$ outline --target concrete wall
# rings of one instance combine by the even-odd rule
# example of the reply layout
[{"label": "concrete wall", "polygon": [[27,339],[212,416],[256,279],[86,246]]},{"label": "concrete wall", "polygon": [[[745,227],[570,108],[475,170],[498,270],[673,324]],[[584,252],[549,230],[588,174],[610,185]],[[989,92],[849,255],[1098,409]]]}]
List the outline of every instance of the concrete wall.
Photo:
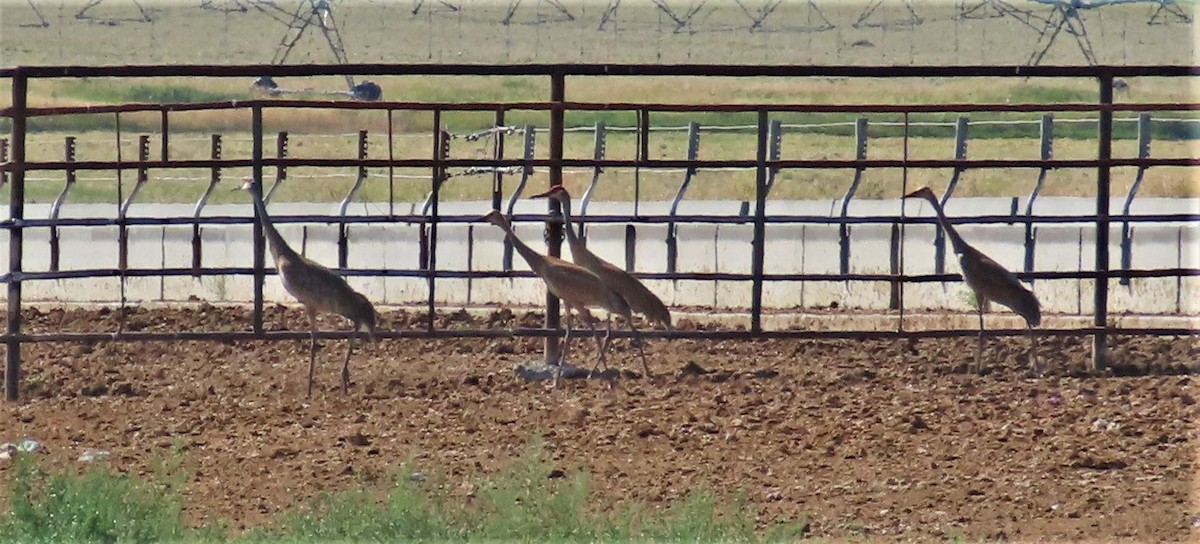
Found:
[{"label": "concrete wall", "polygon": [[[766,273],[839,273],[839,226],[832,224],[773,224],[766,227]],[[680,224],[678,228],[678,272],[750,273],[752,225]],[[888,282],[775,282],[764,287],[764,306],[779,309],[829,307],[886,310],[891,292]],[[348,263],[351,269],[415,270],[419,267],[420,231],[416,225],[350,225]],[[1117,313],[1200,315],[1199,278],[1144,278],[1124,286],[1112,279],[1109,291],[1110,310]],[[129,302],[178,301],[244,302],[252,300],[252,282],[249,276],[127,278],[125,293]],[[1139,224],[1133,228],[1132,268],[1200,268],[1200,223]],[[439,225],[437,267],[444,270],[502,270],[504,246],[499,228],[481,223]],[[1091,224],[1047,224],[1036,227],[1035,271],[1076,271],[1095,268],[1095,231]],[[545,299],[542,284],[536,279],[438,279],[436,301],[442,305],[538,304]],[[135,268],[190,267],[192,255],[192,226],[130,227],[129,266]],[[672,307],[747,308],[751,299],[751,282],[654,280],[647,283]],[[61,270],[117,267],[117,231],[114,227],[61,228]],[[120,299],[121,282],[114,278],[26,282],[23,299],[52,302],[114,302]],[[251,267],[252,263],[251,225],[207,225],[201,229],[204,267]],[[1019,224],[960,227],[963,236],[998,262],[1014,270],[1022,270],[1024,259],[1024,226]],[[864,224],[851,226],[850,273],[889,273],[891,225]],[[1033,287],[1049,313],[1089,314],[1094,298],[1092,280],[1038,280]],[[387,304],[423,303],[429,292],[425,278],[351,277],[349,281],[374,301]],[[281,225],[282,235],[310,258],[330,266],[337,264],[338,225]],[[905,308],[968,310],[970,305],[964,284],[936,282],[904,285]],[[932,225],[907,225],[902,241],[903,273],[935,273]],[[666,272],[666,224],[640,224],[636,226],[635,271]],[[621,266],[625,264],[625,224],[589,226],[589,245],[595,252]],[[1013,201],[1006,198],[952,198],[946,211],[951,217],[1010,214]],[[49,270],[49,229],[41,228],[25,231],[24,270]],[[770,201],[767,213],[837,217],[841,203],[834,201]],[[1094,213],[1094,199],[1044,196],[1033,208],[1038,216]],[[1199,213],[1200,199],[1144,199],[1134,201],[1133,214]],[[695,201],[682,203],[680,213],[739,215],[740,201]],[[860,200],[849,205],[849,216],[899,215],[901,202]],[[131,207],[130,217],[191,216],[192,206],[143,204]],[[272,204],[275,216],[336,213],[336,204]],[[113,205],[66,205],[61,217],[114,217]],[[490,208],[486,202],[447,202],[439,208],[444,215],[480,215]],[[595,214],[632,214],[632,202],[594,202],[589,211]],[[251,216],[249,204],[207,207],[206,216]],[[519,236],[541,249],[541,223],[523,223],[516,226]],[[1120,224],[1113,224],[1110,235],[1110,267],[1120,267]],[[285,302],[289,299],[277,279],[267,278],[266,300]],[[927,203],[905,202],[908,216],[931,216]],[[641,214],[666,214],[669,202],[642,203]],[[517,213],[545,213],[545,202],[522,201]],[[351,214],[375,214],[385,206],[371,203],[353,205]],[[27,205],[27,218],[48,217],[48,205]],[[946,273],[958,272],[958,264],[947,247]],[[7,232],[0,236],[0,259],[7,263]],[[519,256],[514,257],[515,270],[529,270]],[[1120,213],[1122,202],[1114,198],[1111,213]],[[396,213],[410,212],[407,204]]]}]

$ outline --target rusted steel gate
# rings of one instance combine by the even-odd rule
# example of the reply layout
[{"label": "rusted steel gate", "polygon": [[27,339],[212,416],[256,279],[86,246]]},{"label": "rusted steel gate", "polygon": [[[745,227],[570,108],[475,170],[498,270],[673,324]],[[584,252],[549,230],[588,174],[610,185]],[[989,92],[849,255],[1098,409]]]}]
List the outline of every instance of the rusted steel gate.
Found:
[{"label": "rusted steel gate", "polygon": [[[11,104],[0,115],[11,120],[11,136],[0,160],[10,189],[9,218],[0,224],[9,234],[9,271],[0,278],[7,286],[7,327],[0,340],[7,346],[6,399],[16,400],[23,342],[291,339],[308,337],[306,331],[266,332],[263,326],[263,284],[267,273],[261,228],[255,227],[253,268],[240,268],[129,268],[124,257],[116,269],[25,272],[22,265],[24,230],[56,227],[163,225],[249,224],[251,217],[148,218],[28,219],[24,216],[26,172],[43,171],[75,172],[188,168],[210,168],[216,180],[223,168],[249,168],[261,180],[264,167],[413,167],[430,169],[429,214],[370,216],[291,216],[287,221],[329,223],[401,223],[425,226],[428,242],[419,270],[342,270],[346,275],[425,278],[428,283],[429,320],[424,330],[381,331],[382,338],[539,336],[547,339],[547,357],[557,352],[559,301],[548,294],[544,328],[456,330],[439,329],[434,315],[437,278],[529,277],[531,273],[439,270],[437,264],[438,224],[474,222],[478,217],[439,214],[439,187],[449,167],[547,168],[551,185],[560,183],[564,167],[695,168],[746,168],[756,172],[755,199],[744,216],[684,215],[586,216],[590,223],[740,223],[753,225],[751,273],[647,273],[640,276],[653,279],[748,281],[752,285],[750,330],[649,332],[657,336],[720,339],[779,338],[895,338],[968,336],[975,330],[905,331],[874,331],[763,330],[763,284],[773,281],[884,281],[899,288],[901,312],[904,283],[960,281],[959,274],[764,274],[764,230],[767,223],[892,224],[933,223],[932,219],[893,216],[841,217],[767,215],[765,209],[773,171],[780,169],[903,169],[953,168],[955,172],[987,168],[1095,168],[1097,187],[1095,216],[1025,216],[1016,220],[1031,224],[1095,222],[1096,232],[1094,271],[1017,273],[1023,279],[1094,279],[1094,318],[1092,327],[1073,329],[1040,329],[1037,335],[1092,335],[1094,366],[1102,367],[1109,334],[1200,335],[1194,328],[1115,328],[1108,325],[1108,283],[1110,279],[1199,276],[1198,269],[1111,270],[1109,254],[1109,227],[1112,222],[1200,222],[1197,214],[1109,215],[1110,173],[1113,167],[1199,166],[1200,157],[1113,159],[1113,112],[1190,111],[1200,109],[1197,103],[1113,103],[1113,80],[1132,77],[1192,77],[1200,75],[1198,66],[1063,66],[881,67],[585,64],[575,65],[358,65],[255,66],[18,67],[0,69],[0,76],[12,84]],[[796,160],[778,158],[770,153],[772,113],[798,112],[903,114],[906,143],[909,114],[948,112],[1067,112],[1096,112],[1098,121],[1096,158],[1081,160],[1042,159],[1038,160],[924,160],[896,159]],[[1099,99],[1094,103],[1020,104],[745,104],[587,103],[568,100],[567,79],[594,76],[622,76],[920,78],[1018,77],[1089,78],[1096,81]],[[227,77],[252,78],[263,77],[430,75],[453,76],[543,76],[549,82],[546,102],[374,102],[270,99],[180,104],[130,104],[76,107],[29,108],[27,89],[31,79],[94,77]],[[274,158],[264,154],[263,111],[289,108],[364,110],[432,112],[434,142],[442,142],[441,114],[450,111],[494,112],[497,127],[503,125],[506,111],[548,111],[548,158],[448,159],[436,143],[428,159],[387,158],[307,159],[286,157],[282,143]],[[254,276],[253,330],[241,332],[144,332],[28,334],[21,331],[22,282],[68,278],[223,275]],[[84,114],[112,114],[117,118],[128,112],[160,112],[163,156],[152,160],[145,151],[136,160],[33,162],[25,160],[29,118]],[[753,160],[666,160],[649,158],[649,134],[652,115],[684,112],[739,112],[757,115],[757,154]],[[247,158],[220,158],[218,137],[214,137],[214,159],[173,160],[168,152],[169,120],[174,111],[248,110],[253,134],[252,154]],[[563,158],[564,114],[569,111],[630,111],[638,113],[638,147],[635,160]],[[562,224],[546,220],[546,239],[550,255],[561,254]],[[966,218],[955,223],[1012,223],[1013,215]],[[1024,334],[1024,329],[987,331],[992,337]],[[494,183],[493,206],[500,206],[502,184]],[[349,333],[324,332],[321,337],[342,338]],[[548,201],[551,215],[558,214],[557,202]],[[119,243],[123,257],[127,249],[124,236]],[[546,218],[517,216],[516,220],[541,220]]]}]

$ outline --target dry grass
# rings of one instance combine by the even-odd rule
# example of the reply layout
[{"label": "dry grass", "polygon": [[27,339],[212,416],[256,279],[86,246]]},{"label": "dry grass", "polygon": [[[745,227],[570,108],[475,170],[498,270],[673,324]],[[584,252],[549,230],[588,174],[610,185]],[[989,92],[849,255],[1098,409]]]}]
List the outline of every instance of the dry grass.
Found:
[{"label": "dry grass", "polygon": [[[292,168],[276,200],[338,201],[347,193],[355,178],[355,169]],[[770,197],[782,199],[838,198],[848,189],[853,172],[841,170],[782,170]],[[397,202],[421,202],[430,189],[429,171],[422,169],[397,169],[389,182],[387,169],[372,169],[358,200],[387,201],[391,192]],[[1038,173],[1034,169],[967,171],[963,176],[956,194],[962,196],[1021,196],[1031,192]],[[209,171],[180,169],[151,172],[151,180],[137,197],[144,202],[194,202],[207,187]],[[753,200],[755,173],[751,170],[701,170],[687,193],[689,199]],[[854,157],[853,137],[789,133],[783,140],[783,157],[802,159]],[[293,134],[289,153],[291,157],[318,158],[349,157],[355,154],[357,134],[334,135]],[[1147,171],[1140,196],[1200,196],[1200,186],[1186,168],[1152,168]],[[707,159],[753,159],[756,145],[753,134],[720,132],[702,135],[701,157]],[[1066,169],[1050,172],[1042,194],[1070,196],[1094,195],[1094,169]],[[80,172],[80,180],[68,199],[73,202],[116,202],[115,172]],[[972,144],[970,158],[1037,158],[1038,141],[1030,139],[992,139]],[[895,198],[902,194],[904,172],[900,169],[867,170],[858,193],[858,198]],[[672,198],[684,176],[682,170],[641,171],[641,199]],[[601,175],[596,200],[628,200],[634,197],[635,175],[631,169],[610,169]],[[78,134],[77,155],[78,160],[116,160],[115,141],[112,133],[100,131]],[[455,177],[444,186],[442,196],[450,200],[488,199],[491,193],[490,176]],[[687,136],[681,131],[652,133],[651,158],[685,158]],[[31,173],[27,194],[31,202],[50,202],[56,197],[64,182],[61,173]],[[909,158],[920,159],[952,158],[952,138],[910,138]],[[198,134],[173,135],[171,157],[178,159],[208,158],[209,137]],[[392,155],[398,158],[429,157],[432,135],[412,133],[396,136]],[[37,161],[61,160],[63,133],[40,133],[33,136],[28,158]],[[1056,158],[1083,158],[1095,156],[1096,141],[1063,139],[1056,141]],[[907,188],[921,185],[944,186],[952,173],[945,169],[908,170]],[[903,138],[872,138],[869,158],[890,159],[903,157]],[[565,140],[565,157],[590,158],[593,140],[589,133],[570,133]],[[250,133],[225,133],[223,147],[225,158],[250,156]],[[632,158],[636,143],[629,133],[610,133],[607,157]],[[1197,156],[1195,143],[1181,141],[1155,142],[1154,156]],[[454,141],[452,158],[485,158],[490,156],[490,143]],[[1126,194],[1135,177],[1135,169],[1121,167],[1113,172],[1113,195]],[[568,187],[580,194],[591,180],[591,170],[568,169],[564,180]],[[387,141],[382,135],[370,134],[368,157],[387,158]],[[129,161],[137,157],[136,135],[126,135],[121,155]],[[1121,141],[1113,150],[1116,157],[1131,157],[1137,152],[1132,142]],[[506,157],[520,157],[520,136],[507,138]],[[218,190],[211,202],[241,202],[241,196]],[[160,141],[152,137],[150,157],[160,157]],[[137,176],[129,170],[123,174],[126,192]],[[546,176],[544,170],[534,175],[535,186],[544,185]],[[224,179],[237,179],[250,172],[227,171]],[[511,192],[516,182],[508,180],[504,189]],[[274,154],[273,142],[266,143],[267,153]],[[546,147],[540,147],[538,157],[545,157]],[[267,179],[275,177],[273,170],[267,169]]]},{"label": "dry grass", "polygon": [[[426,10],[413,17],[406,3],[363,1],[338,5],[338,17],[351,62],[669,62],[863,64],[925,64],[1024,63],[1036,45],[1036,32],[1012,18],[961,19],[953,3],[917,4],[921,25],[871,26],[876,23],[908,20],[902,3],[889,2],[856,27],[868,2],[827,4],[816,14],[807,2],[785,1],[758,32],[747,32],[748,18],[733,2],[711,7],[680,32],[648,2],[626,2],[603,32],[596,29],[605,2],[566,2],[577,20],[560,22],[545,2],[525,3],[508,26],[501,25],[507,3],[471,3],[458,13]],[[7,64],[230,63],[267,62],[285,27],[262,14],[223,13],[180,3],[152,5],[150,23],[98,24],[74,18],[83,0],[69,0],[42,8],[51,26],[44,28],[21,27],[36,20],[26,1],[0,0],[0,53]],[[566,96],[577,101],[815,103],[958,103],[1095,101],[1098,92],[1094,81],[1057,79],[962,79],[958,80],[655,78],[602,77],[569,79]],[[1194,46],[1189,24],[1147,25],[1150,13],[1143,5],[1082,11],[1101,63],[1192,63]],[[130,102],[167,94],[193,100],[250,97],[247,80],[194,78],[186,80],[36,80],[30,86],[31,106]],[[265,118],[266,132],[289,131],[292,157],[353,157],[356,130],[371,130],[369,157],[388,157],[385,113],[318,110],[271,110]],[[387,98],[422,101],[514,101],[547,99],[547,80],[531,77],[378,77]],[[209,133],[225,134],[224,157],[249,157],[249,114],[245,111],[175,113],[171,116],[171,157],[207,158]],[[64,135],[79,135],[79,160],[114,160],[116,143],[112,115],[35,120],[29,148],[30,160],[60,160]],[[1032,116],[975,114],[973,120],[970,158],[1037,158],[1036,123],[1019,137],[996,138],[981,121],[996,119],[1037,121]],[[293,169],[279,200],[339,200],[353,181],[354,169]],[[847,189],[851,171],[782,171],[772,198],[837,198]],[[1031,170],[991,170],[965,173],[959,195],[1017,196],[1029,192],[1038,173]],[[848,134],[792,131],[783,138],[783,158],[852,158],[854,141]],[[208,171],[156,171],[139,198],[148,201],[192,202],[205,190]],[[428,158],[434,121],[429,113],[396,112],[389,123],[398,134],[391,153],[398,158]],[[429,187],[427,171],[396,171],[400,177],[390,183],[386,171],[374,171],[360,198],[367,200],[421,201]],[[755,175],[749,171],[701,171],[687,197],[699,199],[750,199]],[[1195,101],[1190,79],[1142,78],[1117,99],[1144,102]],[[1200,188],[1185,169],[1150,169],[1140,194],[1148,196],[1198,196]],[[752,134],[705,131],[702,138],[701,158],[754,158],[755,144]],[[122,157],[135,158],[137,134],[152,134],[151,156],[159,157],[158,114],[123,114]],[[1093,170],[1050,172],[1044,195],[1090,195],[1095,191]],[[71,201],[114,201],[116,196],[115,172],[84,173]],[[898,197],[904,172],[880,169],[866,172],[859,198]],[[908,139],[911,158],[951,158],[952,129]],[[654,127],[680,126],[695,118],[705,126],[754,124],[753,116],[715,114],[690,116],[654,115]],[[641,172],[642,198],[673,197],[683,172]],[[629,199],[634,195],[634,172],[613,169],[602,176],[598,199]],[[887,116],[872,116],[871,158],[902,158],[904,139],[876,128]],[[1094,158],[1097,142],[1078,132],[1055,140],[1056,158]],[[683,132],[654,132],[651,143],[652,158],[684,158],[687,146]],[[486,177],[454,179],[445,186],[445,198],[485,198],[492,190]],[[442,117],[446,127],[462,135],[490,125],[493,114],[450,113]],[[332,59],[324,43],[311,35],[299,43],[289,62],[328,62]],[[61,174],[34,173],[28,194],[37,201],[50,201],[61,189]],[[1155,139],[1153,157],[1194,157],[1200,154],[1188,141]],[[1051,49],[1043,64],[1075,64],[1083,60],[1074,42],[1063,39]],[[332,91],[345,89],[341,77],[280,81],[285,87]],[[635,142],[629,133],[609,133],[609,158],[634,158]],[[122,18],[137,14],[132,3],[106,1],[88,12],[97,17]],[[591,157],[591,134],[570,132],[566,140],[567,157]],[[908,171],[906,185],[946,183],[950,171]],[[510,111],[507,123],[548,125],[546,113]],[[489,147],[457,140],[454,157],[487,157]],[[852,116],[794,116],[784,120],[795,124],[851,120]],[[1113,144],[1118,157],[1137,154],[1129,131]],[[1120,170],[1114,174],[1114,195],[1127,191],[1135,172]],[[590,125],[601,116],[577,111],[567,115],[568,126]],[[576,189],[590,181],[591,173],[570,171],[565,180]],[[629,111],[605,117],[610,126],[633,125]],[[509,138],[507,157],[519,156],[520,137]],[[821,21],[819,14],[837,28],[826,31],[805,30]],[[9,97],[9,82],[0,80],[0,96]],[[547,147],[541,138],[537,156],[545,157]],[[237,199],[221,192],[214,202]],[[927,120],[952,121],[951,115]],[[225,172],[226,179],[246,172]]]}]

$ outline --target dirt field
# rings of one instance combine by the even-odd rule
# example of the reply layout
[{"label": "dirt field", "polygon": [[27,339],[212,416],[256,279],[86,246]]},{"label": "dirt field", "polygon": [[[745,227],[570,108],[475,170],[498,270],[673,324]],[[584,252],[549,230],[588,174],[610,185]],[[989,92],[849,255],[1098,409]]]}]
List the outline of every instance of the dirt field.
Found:
[{"label": "dirt field", "polygon": [[[1023,338],[990,341],[988,355],[995,371],[984,377],[964,374],[961,366],[973,352],[973,339],[925,341],[765,341],[757,342],[655,341],[648,347],[655,378],[627,377],[612,391],[601,382],[567,382],[558,391],[515,378],[512,365],[535,357],[539,339],[383,341],[354,359],[350,397],[337,389],[342,342],[330,340],[319,354],[318,391],[310,402],[304,398],[306,342],[46,344],[25,347],[25,401],[0,405],[0,442],[32,437],[44,443],[54,463],[70,464],[89,447],[113,451],[110,463],[119,469],[148,474],[153,457],[180,445],[193,475],[187,489],[189,519],[227,518],[237,527],[267,523],[275,513],[321,493],[385,479],[407,459],[421,469],[446,471],[465,482],[474,474],[496,471],[540,432],[561,471],[589,470],[600,503],[640,500],[655,505],[680,497],[702,482],[729,497],[741,490],[762,510],[762,521],[808,518],[812,536],[861,539],[1135,539],[1139,541],[1195,541],[1200,530],[1200,505],[1196,501],[1200,340],[1113,338],[1113,357],[1131,377],[1087,377],[1077,369],[1090,353],[1085,339],[1045,339],[1041,346],[1059,369],[1051,378],[1027,379],[1021,366],[1028,348]],[[129,316],[130,328],[144,330],[228,330],[248,327],[247,310],[206,307],[197,309],[141,311]],[[92,310],[30,312],[26,316],[32,330],[114,330],[115,316]],[[539,316],[501,312],[487,318],[444,316],[446,325],[507,327],[538,324]],[[628,370],[640,369],[633,351],[619,341],[614,362]],[[418,316],[389,312],[385,327],[419,327]],[[286,322],[299,329],[304,318],[289,310]],[[276,309],[268,326],[280,328]]]}]

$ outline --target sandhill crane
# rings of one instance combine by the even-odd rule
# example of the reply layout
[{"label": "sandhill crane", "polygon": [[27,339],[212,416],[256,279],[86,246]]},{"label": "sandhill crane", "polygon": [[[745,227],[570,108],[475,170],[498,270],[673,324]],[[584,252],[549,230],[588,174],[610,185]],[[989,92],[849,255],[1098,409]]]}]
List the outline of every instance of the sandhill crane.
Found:
[{"label": "sandhill crane", "polygon": [[556,185],[546,192],[529,198],[550,198],[559,202],[562,211],[566,234],[574,262],[597,275],[604,283],[623,297],[628,303],[632,311],[645,315],[648,320],[661,324],[669,330],[672,328],[670,312],[661,299],[652,292],[634,276],[628,272],[602,259],[588,249],[581,237],[571,228],[571,198],[569,192],[561,185]]},{"label": "sandhill crane", "polygon": [[[575,309],[594,329],[594,320],[588,308],[599,308],[622,316],[627,320],[635,337],[639,334],[633,324],[631,311],[625,299],[604,284],[598,276],[584,268],[555,257],[541,254],[535,251],[517,237],[508,219],[499,210],[494,210],[480,219],[501,228],[535,274],[543,279],[551,293],[562,300],[567,310],[565,334],[554,385],[557,385],[561,376],[562,366],[567,354],[571,330],[571,309]],[[611,331],[611,319],[608,324],[608,335],[603,345],[599,350],[597,368],[604,359]],[[639,351],[646,376],[651,377],[644,351],[641,347],[639,338]]]},{"label": "sandhill crane", "polygon": [[1032,328],[1041,324],[1040,304],[1035,295],[1020,282],[1015,275],[964,241],[947,219],[936,196],[929,187],[923,187],[902,198],[923,198],[929,202],[937,215],[937,219],[951,241],[953,250],[958,256],[964,280],[976,295],[980,329],[978,338],[975,365],[977,371],[982,371],[981,361],[982,357],[984,320],[983,315],[986,302],[990,300],[1006,306],[1024,318],[1027,324],[1031,346],[1030,363],[1033,370],[1038,371],[1036,340],[1032,333]]},{"label": "sandhill crane", "polygon": [[352,322],[354,334],[349,340],[341,376],[343,393],[348,393],[349,377],[348,366],[358,332],[365,330],[370,340],[374,340],[377,316],[374,306],[365,296],[351,288],[343,278],[334,272],[300,255],[290,247],[275,228],[267,212],[263,199],[260,183],[247,176],[238,189],[250,192],[255,207],[261,219],[264,233],[278,273],[285,289],[304,306],[310,325],[310,363],[307,395],[311,397],[314,378],[316,348],[317,314],[323,312],[339,314]]}]

